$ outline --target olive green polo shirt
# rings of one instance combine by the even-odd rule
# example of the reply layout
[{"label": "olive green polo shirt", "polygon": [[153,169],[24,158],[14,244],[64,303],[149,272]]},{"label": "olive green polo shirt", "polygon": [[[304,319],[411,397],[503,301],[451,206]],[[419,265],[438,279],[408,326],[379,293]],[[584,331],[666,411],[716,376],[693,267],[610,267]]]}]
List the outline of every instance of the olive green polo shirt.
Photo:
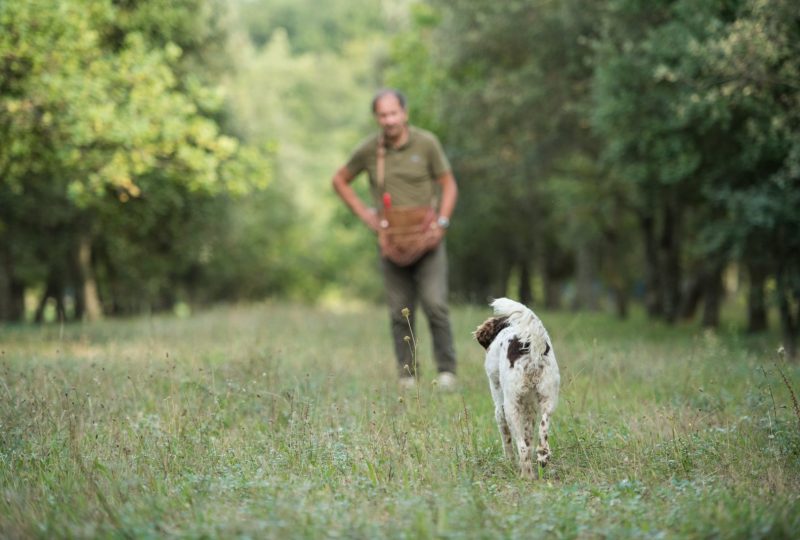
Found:
[{"label": "olive green polo shirt", "polygon": [[[409,134],[407,142],[399,148],[388,147],[385,154],[384,175],[385,190],[391,195],[393,207],[434,205],[438,206],[439,186],[437,179],[443,174],[451,170],[449,162],[436,136],[425,130],[409,125]],[[380,132],[363,139],[345,165],[353,177],[367,170],[373,198],[376,206],[380,206],[382,199],[382,191],[378,188],[376,175],[377,163],[377,148]]]}]

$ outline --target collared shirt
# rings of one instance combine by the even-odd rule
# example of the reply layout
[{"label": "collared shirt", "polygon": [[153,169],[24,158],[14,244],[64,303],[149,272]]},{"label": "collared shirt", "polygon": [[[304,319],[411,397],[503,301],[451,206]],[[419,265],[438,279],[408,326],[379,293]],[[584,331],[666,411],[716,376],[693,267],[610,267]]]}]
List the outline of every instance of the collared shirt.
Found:
[{"label": "collared shirt", "polygon": [[[432,205],[436,207],[439,193],[437,178],[452,169],[437,137],[426,130],[409,126],[408,140],[399,148],[387,147],[384,166],[384,188],[391,196],[393,206],[400,207]],[[372,196],[376,206],[380,206],[383,193],[377,184],[377,149],[380,133],[376,133],[362,140],[345,166],[354,177],[364,171],[368,173]]]}]

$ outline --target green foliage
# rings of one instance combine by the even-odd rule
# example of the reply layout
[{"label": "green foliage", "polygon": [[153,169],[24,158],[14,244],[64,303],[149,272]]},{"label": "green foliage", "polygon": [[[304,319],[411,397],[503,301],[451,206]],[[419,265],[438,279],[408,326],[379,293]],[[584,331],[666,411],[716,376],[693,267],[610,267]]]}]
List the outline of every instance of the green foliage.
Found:
[{"label": "green foliage", "polygon": [[732,244],[740,255],[765,258],[770,261],[777,277],[779,303],[789,309],[782,314],[787,333],[794,334],[792,341],[799,339],[800,301],[800,268],[796,256],[800,234],[800,219],[796,211],[800,196],[800,118],[797,111],[800,100],[800,49],[797,44],[800,33],[797,26],[798,16],[790,2],[777,0],[770,2],[744,2],[741,17],[711,44],[706,54],[711,80],[718,82],[699,96],[703,101],[720,100],[736,114],[745,116],[741,137],[737,139],[741,155],[737,163],[744,174],[733,175],[721,183],[718,201],[727,211],[727,216],[733,222],[717,225],[733,238]]},{"label": "green foliage", "polygon": [[265,46],[279,29],[287,34],[293,52],[301,55],[309,52],[342,54],[346,51],[348,44],[383,30],[386,23],[381,7],[378,3],[368,0],[330,0],[322,3],[311,0],[237,0],[235,4],[247,33],[258,48]]},{"label": "green foliage", "polygon": [[[247,6],[240,6],[242,19],[231,36],[230,51],[236,74],[225,83],[232,110],[231,127],[245,140],[255,145],[269,145],[274,151],[275,180],[263,197],[235,204],[232,223],[247,223],[247,228],[235,227],[240,236],[228,235],[226,245],[251,262],[223,270],[231,261],[219,260],[216,269],[247,284],[235,296],[259,297],[265,292],[297,298],[340,301],[347,297],[378,299],[380,294],[380,277],[376,263],[376,252],[371,234],[356,223],[335,195],[330,185],[332,173],[344,163],[357,142],[375,128],[368,110],[373,88],[370,83],[379,27],[360,27],[340,49],[309,50],[305,45],[295,46],[293,33],[273,21],[267,41],[259,47],[259,36],[252,34]],[[309,21],[302,32],[323,32],[325,28]],[[259,4],[267,14],[276,7],[271,4]],[[324,7],[319,13],[320,17],[330,16]],[[367,183],[361,178],[360,189]]]},{"label": "green foliage", "polygon": [[[172,40],[185,30],[173,22],[181,20],[194,29],[189,12],[197,1],[169,7],[157,1],[138,3],[135,8],[99,0],[87,2],[4,3],[0,11],[0,63],[7,74],[0,96],[0,201],[4,205],[2,233],[12,245],[5,268],[11,268],[11,278],[35,285],[37,277],[18,262],[33,259],[44,276],[80,290],[88,274],[85,266],[79,278],[73,269],[79,242],[103,246],[106,250],[91,263],[106,279],[103,285],[108,306],[135,299],[156,300],[147,290],[168,290],[200,251],[177,243],[201,224],[208,198],[224,193],[244,194],[265,187],[271,171],[266,155],[221,132],[218,122],[208,115],[220,113],[223,101],[214,95],[218,93],[184,72],[182,48]],[[45,244],[54,233],[69,247],[65,253],[52,253]],[[34,248],[19,243],[32,234],[40,236]],[[190,47],[201,34],[181,41]],[[127,299],[117,296],[127,288],[132,290]],[[147,256],[158,252],[164,259]],[[139,280],[124,279],[139,274]]]},{"label": "green foliage", "polygon": [[[16,190],[29,172],[25,167],[48,167],[65,177],[68,197],[81,207],[105,201],[109,190],[117,193],[119,199],[124,201],[143,193],[136,181],[155,171],[174,182],[185,183],[192,191],[212,191],[222,188],[218,173],[221,165],[234,157],[238,149],[236,140],[220,134],[214,122],[197,114],[197,107],[189,95],[176,91],[177,82],[172,63],[181,56],[181,49],[169,42],[162,50],[149,48],[139,32],[128,33],[116,54],[108,55],[102,44],[103,20],[113,16],[113,7],[105,2],[90,2],[90,17],[83,12],[83,5],[58,2],[50,6],[20,7],[6,14],[7,25],[3,33],[15,39],[4,44],[4,57],[10,60],[12,66],[22,63],[32,66],[14,84],[25,98],[3,97],[3,108],[6,113],[7,137],[12,141],[22,132],[42,132],[45,144],[54,148],[45,163],[32,164],[19,153],[29,151],[30,146],[12,145],[11,152],[4,154],[0,165],[19,167],[19,172],[4,175],[3,180]],[[21,30],[36,28],[28,35]],[[92,8],[101,13],[92,17]]]},{"label": "green foliage", "polygon": [[[797,271],[787,250],[796,250],[792,239],[800,235],[795,209],[799,190],[796,159],[798,84],[800,80],[797,41],[797,11],[781,0],[773,2],[674,2],[654,12],[649,3],[612,2],[604,36],[598,45],[593,124],[607,139],[605,156],[634,185],[642,209],[652,208],[657,199],[677,198],[693,229],[699,232],[687,253],[713,260],[764,260],[774,275],[786,277],[786,287],[777,293],[795,304]],[[797,340],[796,313],[789,311],[787,347]],[[628,25],[635,18],[645,24]]]},{"label": "green foliage", "polygon": [[771,261],[769,273],[783,282],[780,302],[789,306],[787,344],[796,332],[794,271],[787,250],[795,249],[796,226],[790,214],[796,199],[793,141],[797,140],[797,14],[790,1],[648,2],[633,0],[598,2],[493,2],[465,0],[416,4],[417,21],[394,41],[388,73],[390,82],[406,85],[422,98],[415,114],[440,132],[455,166],[462,194],[451,235],[455,290],[469,299],[506,294],[514,275],[542,274],[546,295],[566,280],[577,282],[579,305],[592,305],[591,296],[580,298],[598,279],[624,303],[635,282],[644,282],[649,313],[673,321],[693,313],[686,290],[699,282],[709,312],[720,308],[714,292],[723,268],[732,263]]},{"label": "green foliage", "polygon": [[[552,460],[540,481],[523,481],[503,455],[482,363],[483,351],[469,335],[488,308],[453,309],[454,334],[460,355],[459,392],[442,395],[428,382],[433,376],[427,331],[417,336],[424,379],[418,391],[401,394],[396,385],[383,309],[374,308],[338,313],[283,303],[220,309],[186,318],[158,316],[63,328],[0,329],[3,350],[0,371],[4,399],[0,401],[0,531],[3,536],[108,537],[170,536],[315,538],[335,535],[360,538],[541,536],[639,538],[733,537],[792,538],[800,530],[798,493],[800,437],[789,394],[775,366],[769,339],[750,340],[654,324],[638,316],[626,324],[600,315],[539,313],[549,328],[562,370],[561,400],[551,425]],[[796,388],[800,373],[795,365],[780,368]]]},{"label": "green foliage", "polygon": [[390,42],[388,55],[390,59],[383,74],[388,86],[400,89],[410,97],[412,103],[408,104],[411,122],[439,134],[444,128],[443,121],[443,101],[447,94],[445,90],[450,82],[445,72],[436,65],[437,44],[432,38],[432,34],[441,23],[441,14],[439,10],[424,3],[411,4],[411,22],[409,30],[395,34]]},{"label": "green foliage", "polygon": [[[455,168],[461,196],[449,235],[452,288],[459,298],[479,300],[505,294],[552,306],[571,294],[575,308],[602,305],[601,296],[612,295],[621,315],[636,290],[651,314],[672,321],[691,316],[690,290],[699,290],[708,310],[720,309],[712,293],[724,270],[761,265],[764,276],[752,288],[774,290],[790,355],[800,328],[798,185],[800,174],[797,11],[792,0],[643,1],[639,0],[497,2],[472,0],[378,3],[366,1],[200,0],[121,2],[107,0],[0,3],[0,320],[9,318],[9,303],[20,304],[20,292],[61,288],[70,297],[94,279],[105,307],[116,312],[169,308],[177,299],[200,302],[276,295],[333,302],[381,298],[373,239],[332,194],[328,180],[358,141],[375,128],[367,105],[374,90],[385,84],[402,88],[409,96],[412,121],[439,134]],[[75,256],[89,243],[92,250],[87,264]]]}]

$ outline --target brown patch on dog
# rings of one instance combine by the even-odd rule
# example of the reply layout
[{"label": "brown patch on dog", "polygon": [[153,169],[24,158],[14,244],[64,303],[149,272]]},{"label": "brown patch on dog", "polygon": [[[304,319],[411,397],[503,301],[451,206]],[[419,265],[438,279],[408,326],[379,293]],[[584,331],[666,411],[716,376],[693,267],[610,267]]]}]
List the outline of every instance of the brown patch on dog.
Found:
[{"label": "brown patch on dog", "polygon": [[[523,409],[525,408],[526,404],[526,397],[523,392],[517,395],[517,397],[516,402],[517,406]],[[511,365],[512,365],[513,368],[513,362]]]},{"label": "brown patch on dog", "polygon": [[491,344],[499,333],[502,330],[508,326],[507,317],[494,317],[487,320],[479,326],[473,334],[480,345],[487,349]]},{"label": "brown patch on dog", "polygon": [[515,361],[529,352],[530,343],[524,343],[520,341],[516,336],[509,343],[507,355],[511,367],[513,368]]}]

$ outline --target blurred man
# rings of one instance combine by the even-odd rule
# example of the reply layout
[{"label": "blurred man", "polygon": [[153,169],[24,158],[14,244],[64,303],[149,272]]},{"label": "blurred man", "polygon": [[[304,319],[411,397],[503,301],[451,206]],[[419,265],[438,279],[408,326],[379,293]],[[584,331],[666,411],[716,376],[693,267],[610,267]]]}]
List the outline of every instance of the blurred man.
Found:
[{"label": "blurred man", "polygon": [[[407,338],[414,327],[416,305],[418,298],[429,322],[438,374],[437,383],[440,388],[449,389],[455,386],[456,361],[447,302],[448,290],[447,256],[444,239],[457,198],[457,187],[450,165],[436,136],[429,132],[409,125],[405,97],[395,89],[386,89],[377,93],[372,102],[372,110],[380,131],[368,137],[359,144],[346,164],[337,171],[333,178],[334,189],[355,215],[378,236],[386,297],[390,312],[391,328],[400,374],[400,383],[405,387],[413,387],[417,376],[415,351]],[[363,171],[368,172],[372,204],[366,205],[349,185]]]}]

